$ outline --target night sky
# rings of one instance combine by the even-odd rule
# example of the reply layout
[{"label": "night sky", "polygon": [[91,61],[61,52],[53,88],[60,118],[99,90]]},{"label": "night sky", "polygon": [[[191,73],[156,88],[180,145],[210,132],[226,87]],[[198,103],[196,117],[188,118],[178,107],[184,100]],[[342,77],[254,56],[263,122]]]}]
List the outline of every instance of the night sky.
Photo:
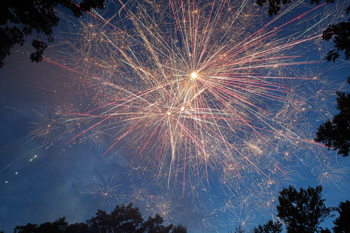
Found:
[{"label": "night sky", "polygon": [[226,232],[242,225],[248,230],[271,219],[276,219],[277,192],[289,185],[304,187],[322,185],[324,197],[328,206],[335,206],[349,198],[349,160],[313,141],[317,127],[335,113],[335,90],[349,91],[346,81],[350,63],[339,58],[334,64],[323,59],[333,44],[322,41],[321,34],[327,25],[344,20],[345,1],[327,5],[312,5],[299,1],[280,12],[278,16],[269,17],[265,8],[261,8],[248,1],[228,1],[224,4],[210,1],[185,3],[181,6],[180,1],[160,4],[155,1],[139,1],[121,6],[111,0],[104,10],[87,14],[78,20],[65,11],[58,11],[61,21],[55,32],[55,40],[45,52],[45,59],[40,63],[32,63],[29,58],[32,49],[28,40],[24,46],[14,48],[0,72],[0,229],[7,233],[19,225],[25,225],[29,222],[38,224],[65,216],[69,223],[82,222],[92,217],[99,208],[110,211],[118,204],[133,202],[145,216],[159,214],[164,217],[166,223],[184,224],[190,232]]}]

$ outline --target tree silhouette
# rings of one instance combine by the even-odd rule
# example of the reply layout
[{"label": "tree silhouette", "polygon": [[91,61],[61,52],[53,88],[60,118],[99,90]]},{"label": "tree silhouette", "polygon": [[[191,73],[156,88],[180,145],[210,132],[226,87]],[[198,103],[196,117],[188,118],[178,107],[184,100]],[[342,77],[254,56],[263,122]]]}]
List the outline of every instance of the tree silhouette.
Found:
[{"label": "tree silhouette", "polygon": [[47,232],[54,233],[65,233],[66,227],[67,229],[68,224],[65,220],[65,218],[60,218],[55,221],[51,223],[52,222],[49,222],[43,223],[38,226],[35,224],[31,224],[29,223],[25,226],[18,226],[16,227],[14,232],[17,233],[49,233]]},{"label": "tree silhouette", "polygon": [[[332,208],[326,207],[324,198],[322,200],[322,187],[318,186],[315,188],[309,187],[306,190],[302,188],[298,191],[292,186],[287,187],[289,188],[284,188],[280,193],[278,197],[279,205],[276,206],[278,214],[277,215],[284,224],[287,233],[331,233],[331,230],[327,228],[323,228],[319,225],[328,217],[335,217],[329,213],[335,210],[339,213],[338,217],[333,221],[334,225],[333,230],[334,233],[350,233],[350,201],[342,202],[339,204],[338,208]],[[278,233],[282,232],[282,222],[269,220],[268,222],[253,229],[253,233]]]},{"label": "tree silhouette", "polygon": [[235,229],[235,233],[245,233],[245,231],[243,227],[241,226],[239,226],[239,227]]},{"label": "tree silhouette", "polygon": [[[332,120],[328,120],[318,127],[315,140],[316,142],[320,142],[325,144],[328,148],[332,148],[339,151],[337,152],[344,156],[348,156],[350,151],[350,93],[347,94],[343,92],[337,92],[337,103],[336,107],[340,112],[334,116]],[[350,77],[347,82],[350,84]]]},{"label": "tree silhouette", "polygon": [[65,233],[85,233],[89,232],[89,228],[87,224],[85,223],[76,223],[72,224],[68,225],[68,226],[65,231]]},{"label": "tree silhouette", "polygon": [[334,233],[350,233],[350,201],[346,200],[348,201],[342,202],[341,202],[336,210],[338,211],[339,215],[333,222],[335,226],[333,228]]},{"label": "tree silhouette", "polygon": [[23,226],[17,226],[14,230],[15,233],[32,233],[36,232],[37,228],[38,228],[36,224],[34,224],[28,223],[27,225]]},{"label": "tree silhouette", "polygon": [[296,233],[300,232],[307,233],[312,233],[317,232],[322,230],[319,226],[330,213],[331,209],[326,207],[324,203],[325,201],[322,197],[322,187],[318,186],[315,188],[310,187],[306,190],[300,187],[299,193],[293,186],[289,186],[288,188],[284,188],[280,193],[278,197],[279,205],[277,205],[278,217],[285,223],[288,233]]},{"label": "tree silhouette", "polygon": [[[267,1],[268,3],[269,8],[268,12],[270,16],[275,15],[277,15],[281,8],[281,5],[291,4],[292,0],[256,0],[256,2],[259,6],[263,6]],[[311,4],[315,3],[318,4],[322,1],[320,0],[310,0]],[[333,0],[325,0],[325,2],[329,3],[333,3],[335,1]]]},{"label": "tree silhouette", "polygon": [[143,224],[143,230],[144,232],[148,232],[163,233],[170,232],[171,229],[172,231],[173,225],[165,226],[162,225],[163,221],[163,219],[158,215],[157,215],[153,218],[154,217],[149,217],[147,221]]},{"label": "tree silhouette", "polygon": [[[348,20],[335,24],[329,25],[323,33],[322,38],[326,41],[333,40],[335,49],[329,51],[325,59],[329,61],[334,61],[340,56],[339,51],[343,51],[345,56],[345,60],[350,59],[350,18],[346,19]],[[270,16],[277,15],[280,10],[282,5],[290,4],[293,1],[289,0],[256,0],[256,3],[260,6],[262,6],[268,2],[269,7],[268,12]],[[323,1],[319,0],[310,0],[311,4],[315,3],[318,4]],[[345,10],[348,15],[350,11],[350,5]],[[333,3],[335,0],[325,0],[326,3]]]},{"label": "tree silhouette", "polygon": [[[321,142],[330,148],[333,147],[333,149],[338,150],[338,153],[348,157],[350,148],[350,95],[343,92],[337,92],[337,103],[336,108],[341,111],[334,116],[332,120],[328,120],[318,127],[315,140],[317,142]],[[334,25],[330,25],[323,33],[323,39],[327,41],[333,39],[336,48],[330,51],[329,50],[326,60],[335,62],[336,59],[340,56],[339,51],[344,51],[345,59],[346,60],[350,59],[350,17],[348,20]],[[348,15],[350,11],[350,6],[345,10]],[[350,85],[350,76],[347,81]]]},{"label": "tree silhouette", "polygon": [[274,222],[271,220],[268,221],[268,222],[264,224],[254,228],[253,231],[255,233],[278,233],[282,232],[282,223],[278,221]]},{"label": "tree silhouette", "polygon": [[87,223],[91,232],[98,232],[102,233],[113,232],[123,232],[127,233],[138,232],[142,232],[142,227],[143,219],[140,212],[137,208],[132,207],[132,204],[125,206],[123,205],[114,207],[115,208],[110,215],[104,211],[98,210],[95,217],[93,217],[89,220],[87,220]]},{"label": "tree silhouette", "polygon": [[[350,57],[350,17],[347,21],[341,22],[337,24],[333,24],[328,26],[326,30],[323,33],[323,34],[322,38],[326,41],[328,41],[332,39],[335,45],[335,49],[329,51],[327,57],[326,55],[326,60],[335,62],[336,59],[340,56],[339,51],[344,51],[345,59],[347,61]],[[347,14],[348,15],[350,11],[350,6],[348,6],[345,10]]]},{"label": "tree silhouette", "polygon": [[[81,16],[83,12],[88,11],[92,8],[103,8],[104,0],[83,0],[79,6],[72,1],[66,0],[18,0],[14,1],[2,1],[0,9],[0,67],[4,66],[4,60],[6,56],[10,55],[12,47],[17,44],[22,46],[25,41],[25,37],[31,35],[35,32],[34,38],[32,41],[32,45],[35,50],[30,57],[32,61],[38,62],[42,60],[44,51],[47,47],[46,41],[49,43],[54,41],[52,28],[58,25],[59,19],[55,12],[55,8],[62,7],[68,9],[77,17]],[[41,35],[47,38],[44,40],[40,39]]]},{"label": "tree silhouette", "polygon": [[172,231],[172,233],[187,233],[187,229],[183,226],[181,225],[178,225],[174,226],[174,227]]},{"label": "tree silhouette", "polygon": [[163,218],[158,215],[154,217],[149,217],[145,222],[138,208],[133,207],[133,203],[126,206],[123,205],[119,206],[117,205],[113,211],[109,215],[106,211],[98,210],[95,216],[83,223],[76,223],[69,225],[65,220],[65,218],[60,218],[53,222],[48,222],[38,225],[29,223],[24,226],[17,226],[14,232],[17,233],[187,233],[186,228],[180,225],[176,226],[173,225],[163,226]]},{"label": "tree silhouette", "polygon": [[[328,148],[332,148],[338,150],[338,153],[348,157],[350,150],[350,95],[343,92],[337,92],[338,97],[337,100],[337,107],[340,113],[334,116],[333,120],[328,120],[318,127],[316,135],[315,141],[324,143]],[[329,25],[323,33],[322,38],[326,41],[332,40],[335,48],[328,52],[327,56],[325,58],[326,60],[335,62],[340,56],[340,52],[344,52],[345,60],[350,60],[350,17],[347,20],[336,24]],[[268,2],[269,8],[268,13],[271,15],[275,15],[281,10],[281,5],[285,5],[291,3],[291,0],[256,0],[256,3],[261,6]],[[311,4],[315,3],[317,4],[321,2],[321,0],[311,0]],[[345,10],[347,16],[350,12],[350,5]],[[333,3],[335,0],[324,0],[328,3]],[[348,78],[348,82],[350,83],[350,78]]]}]

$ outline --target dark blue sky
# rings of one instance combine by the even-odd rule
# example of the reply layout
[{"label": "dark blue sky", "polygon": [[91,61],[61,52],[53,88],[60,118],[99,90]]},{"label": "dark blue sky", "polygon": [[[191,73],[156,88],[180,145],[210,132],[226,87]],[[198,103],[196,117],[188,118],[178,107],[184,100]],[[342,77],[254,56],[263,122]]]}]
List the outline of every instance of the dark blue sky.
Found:
[{"label": "dark blue sky", "polygon": [[[215,5],[208,28],[214,30],[211,34],[204,30],[206,24],[199,21],[191,26],[200,32],[187,32],[186,24],[179,24],[183,34],[177,30],[176,19],[181,19],[180,9],[175,3],[176,15],[168,9],[160,15],[151,9],[158,9],[150,0],[141,4],[155,19],[154,23],[140,13],[141,21],[132,21],[132,14],[121,13],[111,20],[113,27],[89,16],[79,22],[61,13],[63,23],[55,30],[56,40],[46,53],[47,62],[31,63],[29,59],[30,45],[14,49],[0,72],[0,229],[11,233],[15,226],[50,221],[65,215],[69,223],[88,220],[99,209],[112,210],[116,204],[134,202],[146,216],[161,212],[167,223],[183,223],[192,232],[226,232],[243,224],[247,229],[274,217],[278,191],[287,186],[306,187],[322,184],[324,196],[329,206],[335,206],[348,198],[350,160],[311,142],[317,126],[335,112],[335,90],[349,90],[346,79],[350,64],[340,59],[335,63],[328,63],[322,59],[331,46],[318,37],[325,25],[343,19],[337,10],[343,6],[323,6],[296,20],[292,19],[312,9],[308,4],[292,7],[271,20],[258,6],[232,3],[233,14],[227,8],[216,15],[220,5]],[[186,116],[177,113],[176,102],[189,97],[181,97],[183,89],[192,93],[184,76],[190,76],[192,70],[198,70],[201,85],[192,99],[201,99],[197,104],[187,102]],[[163,116],[159,117],[157,110],[165,108],[164,116],[171,111],[173,118],[194,120],[193,126],[182,124],[197,133],[168,133],[174,125]],[[264,28],[265,38],[244,45],[238,43],[246,38],[255,39],[260,28]],[[168,75],[172,81],[166,81],[169,86],[153,94],[141,95],[165,81]],[[148,122],[140,126],[136,123],[141,115],[140,110],[157,116],[149,119],[142,115]],[[202,62],[199,54],[195,63],[191,55],[184,55],[186,51],[195,54],[194,47],[202,52]],[[115,13],[111,2],[102,16],[107,19]],[[198,10],[207,12],[202,14],[203,19],[208,19],[208,6],[197,4]],[[142,96],[142,101],[126,99],[136,94]],[[177,93],[170,105],[167,93]],[[197,35],[198,46],[189,46],[195,39],[190,35]],[[229,58],[224,63],[220,62],[218,54]],[[219,94],[225,96],[225,105],[220,101]],[[144,106],[145,101],[151,106],[160,105],[155,108]],[[253,79],[260,86],[250,86]],[[272,83],[268,77],[279,77]],[[129,128],[132,133],[123,136]],[[130,12],[137,9],[127,6]],[[208,157],[203,156],[204,151],[208,151]],[[126,37],[121,31],[129,33]],[[106,118],[106,122],[97,123]]]}]

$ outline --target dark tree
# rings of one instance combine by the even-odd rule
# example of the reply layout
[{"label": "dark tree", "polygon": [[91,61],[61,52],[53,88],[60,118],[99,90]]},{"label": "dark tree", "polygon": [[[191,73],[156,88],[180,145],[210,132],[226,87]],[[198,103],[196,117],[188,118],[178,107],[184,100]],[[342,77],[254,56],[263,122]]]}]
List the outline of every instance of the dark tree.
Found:
[{"label": "dark tree", "polygon": [[[327,57],[326,55],[326,60],[335,62],[336,59],[340,56],[339,52],[344,50],[345,60],[348,60],[350,57],[350,17],[347,21],[341,22],[337,24],[329,25],[325,31],[324,31],[322,36],[323,40],[328,41],[332,39],[334,44],[335,49],[329,51]],[[350,11],[350,6],[345,9],[345,10],[348,15]]]},{"label": "dark tree", "polygon": [[274,222],[271,220],[268,221],[268,222],[263,225],[258,225],[260,226],[256,227],[253,229],[254,233],[278,233],[282,232],[282,223],[278,221]]},{"label": "dark tree", "polygon": [[114,232],[126,232],[124,233],[142,232],[142,227],[143,219],[140,212],[138,208],[134,208],[132,204],[128,204],[125,208],[124,205],[118,206],[114,209],[110,215]]},{"label": "dark tree", "polygon": [[186,228],[180,225],[174,227],[173,225],[165,226],[163,224],[163,218],[158,215],[154,217],[149,217],[147,221],[144,221],[138,208],[134,208],[132,204],[128,204],[130,205],[124,206],[125,205],[118,206],[109,214],[104,211],[99,210],[96,215],[96,216],[87,221],[87,224],[89,228],[89,232],[94,233],[119,233],[117,232],[126,233],[185,233],[187,232]]},{"label": "dark tree", "polygon": [[15,233],[31,233],[35,232],[36,228],[37,230],[37,225],[35,224],[31,224],[29,223],[25,226],[17,226],[14,230]]},{"label": "dark tree", "polygon": [[[340,56],[339,52],[343,50],[346,60],[350,58],[350,18],[346,20],[346,21],[331,25],[330,24],[323,33],[322,39],[326,41],[333,40],[335,49],[329,51],[325,59],[329,61],[334,61]],[[259,6],[263,6],[268,1],[269,8],[268,12],[270,16],[277,15],[281,8],[281,5],[291,4],[292,0],[256,0],[256,2]],[[318,4],[323,1],[319,0],[310,0],[311,4],[315,3]],[[345,10],[348,15],[350,11],[350,6],[345,9]],[[333,3],[335,0],[325,0],[326,3]]]},{"label": "dark tree", "polygon": [[51,222],[44,223],[39,226],[36,231],[38,233],[48,233],[46,232],[55,233],[63,233],[65,232],[68,225],[68,224],[65,220],[65,218],[60,218],[55,221],[51,223]]},{"label": "dark tree", "polygon": [[[338,153],[348,157],[350,148],[350,95],[343,92],[337,92],[337,103],[336,107],[341,112],[334,116],[332,120],[328,120],[318,127],[316,135],[315,141],[324,143],[328,148],[332,148],[339,151]],[[339,52],[344,50],[345,60],[350,59],[350,17],[348,20],[334,25],[330,25],[323,33],[323,39],[327,41],[332,39],[335,45],[335,49],[329,51],[326,60],[335,62],[336,59],[340,56]],[[350,11],[350,6],[345,9],[348,15]],[[347,81],[350,85],[350,76]]]},{"label": "dark tree", "polygon": [[[315,140],[316,142],[320,142],[324,144],[329,148],[334,148],[332,149],[338,150],[338,153],[348,157],[350,148],[350,93],[347,94],[343,92],[337,92],[337,103],[336,107],[340,112],[334,116],[332,120],[328,120],[318,127]],[[350,84],[350,77],[348,81]]]},{"label": "dark tree", "polygon": [[[55,11],[56,8],[61,7],[69,9],[76,17],[80,17],[84,11],[88,11],[92,8],[103,8],[104,4],[104,0],[83,0],[79,6],[72,1],[68,0],[23,0],[7,1],[1,1],[0,14],[0,67],[4,66],[4,60],[6,56],[10,55],[12,47],[17,44],[23,45],[26,37],[35,33],[33,36],[32,45],[35,50],[30,57],[32,61],[38,62],[42,60],[44,51],[47,47],[47,43],[53,42],[54,38],[52,28],[58,25],[59,19]],[[40,37],[44,37],[46,39],[41,39]]]},{"label": "dark tree", "polygon": [[[256,2],[259,6],[263,6],[266,2],[268,2],[269,8],[268,12],[270,16],[275,15],[277,15],[281,8],[281,5],[285,5],[290,3],[293,1],[291,0],[256,0]],[[311,4],[315,3],[317,4],[321,2],[321,0],[310,0]],[[333,3],[335,1],[333,0],[325,0],[325,2],[329,3]]]},{"label": "dark tree", "polygon": [[281,4],[283,4],[283,5],[291,3],[293,1],[289,0],[257,0],[256,3],[260,6],[262,7],[266,2],[268,2],[269,8],[268,12],[270,16],[275,15],[279,12],[281,8]]},{"label": "dark tree", "polygon": [[[337,92],[338,97],[337,100],[337,109],[340,110],[340,114],[335,115],[333,119],[325,122],[318,128],[316,135],[315,141],[325,144],[328,148],[332,148],[339,151],[338,153],[348,157],[350,148],[350,95],[342,92]],[[347,20],[336,24],[329,25],[323,33],[322,38],[326,41],[332,40],[335,48],[328,52],[325,60],[335,62],[340,56],[340,52],[344,52],[345,60],[350,60],[350,17]],[[262,7],[267,1],[269,5],[268,13],[271,15],[276,15],[280,10],[281,6],[293,2],[290,0],[256,0],[256,3]],[[311,0],[311,3],[319,4],[322,0]],[[345,10],[348,15],[350,12],[350,5]],[[325,0],[325,2],[330,3],[334,2],[334,0]],[[350,84],[350,77],[348,81]]]},{"label": "dark tree", "polygon": [[65,220],[65,218],[60,218],[55,221],[51,223],[52,222],[49,222],[43,223],[38,226],[35,224],[31,224],[29,223],[25,226],[17,226],[14,231],[16,233],[49,233],[47,232],[54,233],[65,233],[65,232],[67,228],[68,224]]},{"label": "dark tree", "polygon": [[[278,216],[284,223],[287,233],[296,233],[300,232],[305,233],[331,233],[331,229],[320,227],[320,224],[329,216],[334,217],[334,215],[330,215],[331,211],[338,211],[339,215],[333,222],[334,223],[333,232],[336,233],[350,233],[350,201],[341,202],[337,208],[327,208],[324,203],[325,201],[322,197],[321,193],[322,191],[322,187],[318,185],[315,189],[310,187],[306,190],[301,187],[299,193],[294,187],[290,186],[288,188],[284,188],[280,193],[279,198],[279,205],[277,206]],[[269,220],[268,222],[253,229],[253,233],[278,233],[282,232],[282,223],[278,221],[276,222]]]},{"label": "dark tree", "polygon": [[147,232],[162,233],[166,233],[171,232],[169,231],[173,229],[173,225],[165,226],[162,225],[163,222],[163,218],[158,215],[157,215],[153,218],[154,217],[149,217],[147,221],[143,223],[142,229],[143,227],[143,232]]},{"label": "dark tree", "polygon": [[241,226],[239,226],[239,227],[235,229],[235,233],[245,233],[245,231],[243,227]]},{"label": "dark tree", "polygon": [[105,212],[107,211],[98,210],[95,217],[93,217],[89,220],[87,220],[87,223],[90,231],[92,232],[101,233],[105,233],[109,232],[112,226],[111,225],[110,227],[111,223],[110,215]]},{"label": "dark tree", "polygon": [[339,215],[335,220],[334,222],[333,222],[335,226],[333,228],[334,233],[350,233],[350,201],[346,200],[348,201],[342,202],[340,203],[337,209]]},{"label": "dark tree", "polygon": [[154,217],[149,217],[147,221],[144,221],[138,208],[134,208],[132,204],[126,205],[117,206],[109,215],[106,211],[98,210],[95,216],[85,222],[88,223],[77,223],[69,225],[65,220],[65,218],[60,218],[53,222],[47,222],[40,225],[32,224],[29,223],[25,226],[17,226],[14,232],[17,233],[187,233],[186,228],[180,225],[176,226],[171,225],[167,226],[163,226],[164,219],[158,215]]},{"label": "dark tree", "polygon": [[294,187],[290,186],[288,188],[284,188],[280,193],[278,197],[279,201],[279,205],[277,207],[278,214],[277,216],[285,223],[287,232],[290,233],[297,233],[301,232],[306,233],[323,232],[327,232],[327,229],[323,230],[319,225],[323,222],[325,218],[329,216],[331,209],[326,207],[324,203],[325,199],[322,199],[322,187],[318,186],[315,188],[310,187],[306,190],[302,188],[298,192]]},{"label": "dark tree", "polygon": [[187,229],[183,226],[181,225],[177,225],[176,227],[175,225],[172,231],[172,233],[187,233]]},{"label": "dark tree", "polygon": [[85,223],[77,223],[73,224],[70,224],[67,228],[65,232],[66,233],[85,233],[89,232],[89,229],[87,224]]}]

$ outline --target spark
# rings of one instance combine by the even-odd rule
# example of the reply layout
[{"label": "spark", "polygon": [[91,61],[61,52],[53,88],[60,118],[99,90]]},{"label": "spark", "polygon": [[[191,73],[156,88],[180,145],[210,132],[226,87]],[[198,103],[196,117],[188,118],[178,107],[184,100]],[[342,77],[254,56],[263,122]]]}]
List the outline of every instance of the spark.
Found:
[{"label": "spark", "polygon": [[29,158],[29,162],[31,162],[39,156],[35,155],[30,159]]},{"label": "spark", "polygon": [[197,77],[197,73],[196,72],[192,72],[191,74],[191,78],[194,79],[198,78]]}]

